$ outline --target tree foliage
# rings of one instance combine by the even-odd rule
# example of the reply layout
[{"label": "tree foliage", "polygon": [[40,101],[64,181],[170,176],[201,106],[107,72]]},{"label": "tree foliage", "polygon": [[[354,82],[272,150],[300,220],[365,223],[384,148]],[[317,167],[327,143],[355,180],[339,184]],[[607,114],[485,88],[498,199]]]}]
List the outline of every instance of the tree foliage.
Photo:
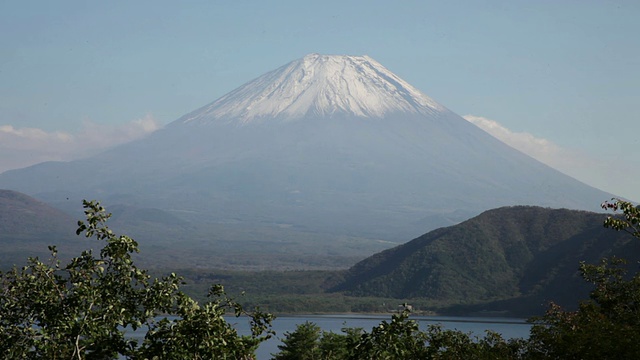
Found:
[{"label": "tree foliage", "polygon": [[[258,312],[247,313],[237,302],[227,297],[221,285],[211,288],[209,302],[200,305],[179,290],[183,280],[175,274],[153,280],[146,270],[136,267],[131,255],[139,251],[137,242],[127,236],[114,234],[105,224],[110,216],[99,203],[84,201],[86,221],[79,221],[77,234],[96,239],[103,246],[97,255],[91,250],[85,251],[65,265],[58,261],[56,247],[50,246],[51,258],[47,263],[32,257],[26,266],[0,274],[1,289],[0,304],[0,351],[6,359],[112,359],[120,357],[131,359],[234,359],[251,358],[258,344],[272,335],[270,324],[273,315]],[[248,315],[251,322],[252,335],[240,336],[223,316],[231,310],[236,316]],[[142,342],[126,336],[126,332],[141,328],[147,331]]]},{"label": "tree foliage", "polygon": [[282,345],[278,345],[279,352],[273,359],[280,360],[312,360],[321,358],[321,353],[319,343],[321,328],[317,325],[308,321],[304,323],[297,325],[296,330],[290,333],[285,333],[285,337]]},{"label": "tree foliage", "polygon": [[[634,273],[629,274],[629,267],[625,260],[613,257],[602,259],[599,264],[580,263],[580,271],[583,278],[594,286],[589,300],[581,302],[577,311],[566,311],[557,305],[552,303],[544,316],[535,320],[530,337],[531,353],[546,359],[625,359],[640,358],[640,274],[637,270],[637,263],[632,268],[636,269]],[[623,212],[622,216],[610,216],[604,221],[604,226],[620,231],[626,231],[640,240],[638,228],[640,217],[640,209],[629,202],[614,198],[614,202],[606,202],[601,205],[604,209]]]},{"label": "tree foliage", "polygon": [[358,328],[345,328],[342,335],[329,332],[322,332],[318,326],[312,323],[300,324],[294,332],[285,334],[284,344],[278,347],[282,352],[275,354],[274,359],[330,359],[334,360],[403,359],[518,359],[523,358],[525,341],[521,339],[506,340],[494,332],[488,332],[482,339],[457,330],[446,330],[438,325],[429,326],[426,331],[420,330],[417,321],[409,319],[409,310],[392,315],[391,321],[383,321],[368,332]]},{"label": "tree foliage", "polygon": [[630,202],[619,199],[612,199],[612,202],[604,202],[601,206],[604,210],[618,211],[622,211],[622,216],[620,217],[609,216],[605,221],[604,226],[619,231],[625,231],[637,238],[640,239],[640,206],[635,206]]},{"label": "tree foliage", "polygon": [[623,267],[625,260],[614,259],[603,259],[601,263],[596,265],[583,263],[580,268],[584,278],[595,285],[589,300],[581,303],[577,311],[566,311],[557,305],[552,303],[544,316],[536,320],[530,335],[531,352],[544,359],[625,359],[640,358],[640,274],[635,274],[630,280],[625,278],[627,270]]}]

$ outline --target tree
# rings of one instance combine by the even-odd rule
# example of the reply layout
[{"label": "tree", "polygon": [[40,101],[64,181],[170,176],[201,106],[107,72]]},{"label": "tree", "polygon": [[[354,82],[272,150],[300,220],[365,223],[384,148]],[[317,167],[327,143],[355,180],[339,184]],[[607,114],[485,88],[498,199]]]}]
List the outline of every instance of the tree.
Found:
[{"label": "tree", "polygon": [[[201,306],[179,290],[183,278],[174,274],[153,280],[146,270],[138,268],[132,260],[132,254],[138,252],[138,244],[128,236],[116,236],[105,224],[110,216],[99,203],[83,201],[87,221],[79,221],[77,234],[96,239],[104,245],[97,255],[90,249],[63,266],[57,258],[56,247],[50,246],[51,260],[46,263],[31,257],[27,265],[0,274],[0,351],[6,359],[114,359],[120,356],[130,359],[251,359],[258,344],[273,335],[270,326],[273,316],[259,311],[248,313],[236,302],[227,297],[222,286],[213,286],[209,294],[211,300]],[[237,316],[248,315],[252,325],[252,335],[240,336],[223,317],[230,310]],[[146,335],[142,343],[126,336],[126,329],[146,328]]]},{"label": "tree", "polygon": [[416,321],[408,319],[409,315],[409,310],[404,309],[402,312],[392,315],[391,322],[383,321],[376,327],[372,328],[371,332],[363,334],[359,342],[356,346],[357,359],[417,359],[426,358],[426,338],[425,333],[421,332]]},{"label": "tree", "polygon": [[359,328],[344,328],[340,330],[344,333],[343,334],[339,334],[331,332],[323,332],[319,345],[323,358],[326,359],[347,360],[353,358],[355,354],[355,348],[363,333],[363,329]]},{"label": "tree", "polygon": [[282,345],[278,345],[279,353],[274,355],[274,360],[310,360],[321,359],[321,351],[318,343],[320,338],[321,328],[312,322],[306,321],[305,323],[296,325],[296,331],[284,333],[285,337],[282,341]]},{"label": "tree", "polygon": [[342,329],[343,334],[322,331],[315,323],[307,322],[299,324],[293,332],[285,332],[285,337],[282,341],[283,344],[278,346],[279,352],[273,355],[273,359],[278,360],[293,359],[291,360],[305,359],[309,360],[316,359],[346,360],[351,359],[356,355],[356,347],[360,340],[363,333],[362,328],[346,328]]},{"label": "tree", "polygon": [[621,217],[608,216],[604,223],[604,226],[619,231],[625,231],[627,232],[636,238],[640,239],[640,206],[635,206],[630,202],[619,199],[612,199],[612,202],[604,202],[601,206],[604,210],[618,211],[622,211],[623,213]]},{"label": "tree", "polygon": [[[530,335],[530,355],[548,359],[625,359],[640,358],[640,274],[636,270],[632,277],[628,275],[629,268],[625,260],[616,258],[604,258],[598,265],[580,263],[580,271],[584,279],[594,285],[589,300],[581,303],[577,311],[566,311],[557,305],[552,303],[544,316],[536,320]],[[640,239],[640,232],[638,226],[640,218],[640,209],[628,202],[614,198],[614,202],[606,202],[602,204],[603,209],[623,212],[622,216],[608,216],[603,225],[619,231],[626,231],[636,238]]]},{"label": "tree", "polygon": [[526,341],[522,339],[504,340],[498,333],[488,331],[484,338],[473,337],[469,334],[460,331],[443,329],[440,325],[430,325],[425,332],[420,330],[417,322],[409,318],[409,311],[405,310],[392,316],[391,321],[383,321],[368,333],[359,328],[342,328],[343,335],[330,332],[322,332],[318,326],[309,322],[299,325],[294,332],[285,334],[283,345],[279,346],[281,352],[274,355],[274,359],[329,359],[333,360],[406,359],[488,359],[497,360],[525,359]]},{"label": "tree", "polygon": [[429,325],[426,331],[421,331],[416,321],[409,319],[409,311],[405,310],[400,313],[392,315],[391,322],[383,321],[369,333],[363,334],[360,341],[356,346],[354,354],[350,359],[387,359],[391,360],[400,359],[491,359],[495,360],[506,359],[523,359],[526,341],[519,339],[506,340],[496,333],[489,330],[483,338],[473,337],[468,333],[456,330],[448,330],[439,325]]},{"label": "tree", "polygon": [[581,264],[580,270],[584,278],[595,285],[595,289],[591,292],[590,300],[581,303],[577,311],[565,311],[557,305],[552,303],[544,316],[537,320],[532,328],[530,337],[531,353],[546,359],[625,359],[640,358],[640,273],[628,280],[624,279],[627,271],[622,265],[627,264],[623,259],[603,259],[599,265]]}]

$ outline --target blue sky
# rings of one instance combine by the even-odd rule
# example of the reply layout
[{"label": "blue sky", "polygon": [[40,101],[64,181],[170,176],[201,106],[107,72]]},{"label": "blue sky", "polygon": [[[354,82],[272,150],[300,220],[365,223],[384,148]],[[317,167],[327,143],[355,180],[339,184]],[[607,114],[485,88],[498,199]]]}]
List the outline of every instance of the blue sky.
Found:
[{"label": "blue sky", "polygon": [[640,123],[636,109],[640,99],[640,1],[314,1],[133,1],[90,2],[86,1],[0,1],[0,171],[50,159],[64,160],[94,153],[107,146],[133,139],[168,123],[268,71],[312,52],[335,54],[367,54],[440,103],[537,158],[589,184],[624,197],[640,200]]}]

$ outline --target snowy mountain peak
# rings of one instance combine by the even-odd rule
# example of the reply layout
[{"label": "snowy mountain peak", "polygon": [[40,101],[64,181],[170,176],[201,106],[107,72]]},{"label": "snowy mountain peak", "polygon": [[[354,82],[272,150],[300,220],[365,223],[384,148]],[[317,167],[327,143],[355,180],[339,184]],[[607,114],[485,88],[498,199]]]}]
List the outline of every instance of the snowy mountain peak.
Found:
[{"label": "snowy mountain peak", "polygon": [[210,104],[178,120],[179,123],[221,121],[237,121],[244,123],[274,118],[290,120],[310,115],[323,116],[331,116],[343,114],[361,117],[382,117],[388,114],[398,112],[431,114],[445,110],[445,108],[403,80],[376,61],[367,56],[323,55],[313,53],[265,74],[245,84]]}]

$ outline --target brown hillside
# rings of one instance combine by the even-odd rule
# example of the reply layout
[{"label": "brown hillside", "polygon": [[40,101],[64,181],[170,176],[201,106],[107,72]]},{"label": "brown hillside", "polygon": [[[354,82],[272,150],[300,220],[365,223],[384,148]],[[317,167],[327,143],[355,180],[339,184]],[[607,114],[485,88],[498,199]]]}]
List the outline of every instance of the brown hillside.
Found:
[{"label": "brown hillside", "polygon": [[67,214],[40,201],[19,192],[8,190],[0,190],[0,268],[5,268],[15,265],[23,264],[28,257],[50,258],[50,254],[47,245],[56,245],[62,258],[67,258],[87,244],[81,238],[75,235],[76,222]]}]

